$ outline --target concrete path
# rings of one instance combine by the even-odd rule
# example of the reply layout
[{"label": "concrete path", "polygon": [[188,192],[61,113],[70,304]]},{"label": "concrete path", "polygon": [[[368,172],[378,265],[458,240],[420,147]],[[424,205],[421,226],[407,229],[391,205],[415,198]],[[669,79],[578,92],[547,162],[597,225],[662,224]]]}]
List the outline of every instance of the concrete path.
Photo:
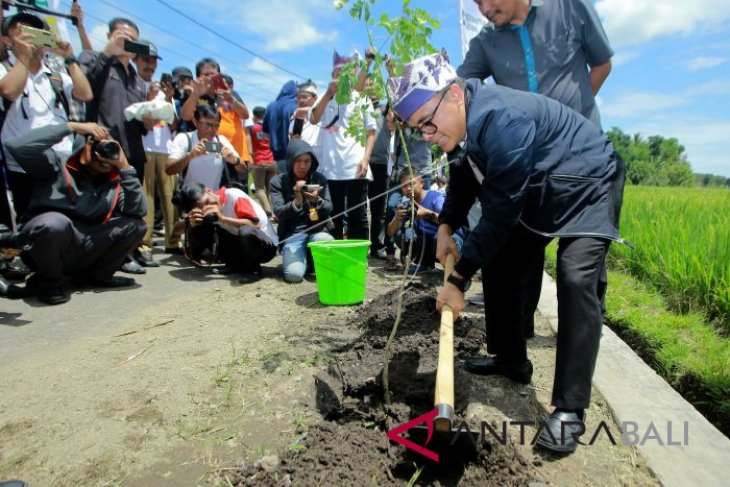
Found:
[{"label": "concrete path", "polygon": [[175,296],[202,292],[222,284],[229,277],[203,273],[184,263],[183,257],[156,253],[155,257],[162,265],[158,268],[150,268],[146,274],[133,276],[139,284],[134,288],[107,290],[95,290],[87,289],[73,293],[70,302],[57,306],[48,306],[33,298],[22,300],[0,299],[0,367],[10,364],[25,357],[40,354],[78,342],[84,338],[106,334],[113,334],[114,330],[133,319],[143,317],[146,309],[158,305]]},{"label": "concrete path", "polygon": [[[730,440],[705,419],[700,413],[644,362],[608,327],[603,327],[603,334],[593,383],[607,401],[618,425],[626,424],[628,430],[633,430],[635,422],[638,436],[626,437],[631,443],[638,442],[636,448],[665,487],[708,486],[730,486]],[[556,288],[555,282],[544,273],[542,292],[538,309],[549,321],[553,330],[558,331]]]}]

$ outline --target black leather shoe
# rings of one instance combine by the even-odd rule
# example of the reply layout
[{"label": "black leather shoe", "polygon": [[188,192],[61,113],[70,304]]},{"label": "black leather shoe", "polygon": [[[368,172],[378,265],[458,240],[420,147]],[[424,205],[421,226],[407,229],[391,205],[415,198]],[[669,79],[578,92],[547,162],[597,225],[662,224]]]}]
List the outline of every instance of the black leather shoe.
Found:
[{"label": "black leather shoe", "polygon": [[550,415],[546,424],[542,426],[537,444],[549,450],[560,453],[571,453],[577,448],[578,444],[577,440],[585,431],[584,420],[585,422],[585,415],[584,411],[577,412],[573,411],[565,411],[557,409]]},{"label": "black leather shoe", "polygon": [[161,265],[153,259],[151,251],[148,250],[142,251],[137,250],[134,255],[134,259],[142,266],[145,267],[158,267]]},{"label": "black leather shoe", "polygon": [[122,265],[121,270],[123,272],[133,274],[145,274],[146,270],[134,259],[130,259]]},{"label": "black leather shoe", "polygon": [[468,301],[470,305],[476,306],[483,307],[485,303],[483,294],[481,293],[475,295],[468,298]]},{"label": "black leather shoe", "polygon": [[111,277],[100,279],[92,279],[88,282],[92,287],[109,288],[116,288],[129,287],[135,285],[136,283],[135,279],[130,277],[118,276],[111,276]]},{"label": "black leather shoe", "polygon": [[55,305],[62,304],[70,300],[70,294],[65,290],[63,286],[59,285],[57,286],[50,286],[42,288],[38,291],[38,298],[43,302],[50,305]]},{"label": "black leather shoe", "polygon": [[507,364],[500,362],[499,358],[495,356],[489,356],[485,357],[471,357],[466,360],[464,368],[471,373],[482,375],[500,375],[522,384],[530,384],[533,370],[532,363],[528,360],[521,364]]}]

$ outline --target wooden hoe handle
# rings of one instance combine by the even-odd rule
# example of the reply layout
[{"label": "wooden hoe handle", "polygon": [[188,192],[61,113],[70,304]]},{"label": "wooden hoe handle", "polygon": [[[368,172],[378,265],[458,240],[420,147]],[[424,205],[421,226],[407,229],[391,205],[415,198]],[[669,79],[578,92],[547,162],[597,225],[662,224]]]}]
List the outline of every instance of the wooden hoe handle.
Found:
[{"label": "wooden hoe handle", "polygon": [[[435,405],[440,411],[434,421],[435,428],[440,431],[451,430],[453,420],[454,398],[454,351],[453,338],[454,318],[452,309],[448,306],[444,304],[441,313],[438,365],[437,370],[435,392]],[[447,254],[444,271],[444,285],[447,278],[453,271],[455,262],[452,254]]]}]

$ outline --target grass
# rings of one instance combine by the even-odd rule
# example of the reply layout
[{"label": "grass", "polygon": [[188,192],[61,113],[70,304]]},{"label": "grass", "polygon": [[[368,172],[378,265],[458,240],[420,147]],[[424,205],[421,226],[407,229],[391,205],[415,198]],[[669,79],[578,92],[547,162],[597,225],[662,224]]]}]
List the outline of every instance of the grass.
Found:
[{"label": "grass", "polygon": [[[606,300],[609,325],[648,363],[668,382],[725,434],[730,436],[730,339],[720,336],[716,329],[707,325],[704,314],[699,312],[676,314],[668,309],[666,298],[649,285],[623,272],[608,269],[609,285]],[[547,269],[554,276],[557,246],[554,242],[549,246],[546,256]]]},{"label": "grass", "polygon": [[648,283],[661,292],[670,308],[679,312],[701,311],[725,334],[730,333],[730,191],[725,189],[671,188],[628,186],[625,193],[621,219],[621,234],[635,245],[635,250],[622,245],[613,245],[609,257],[610,266],[626,271]]}]

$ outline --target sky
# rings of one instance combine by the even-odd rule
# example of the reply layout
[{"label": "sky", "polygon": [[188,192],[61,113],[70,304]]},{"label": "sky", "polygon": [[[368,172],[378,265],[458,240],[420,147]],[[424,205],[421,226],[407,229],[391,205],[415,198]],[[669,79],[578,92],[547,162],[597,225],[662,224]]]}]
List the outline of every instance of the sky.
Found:
[{"label": "sky", "polygon": [[[625,132],[677,138],[686,149],[688,158],[695,172],[719,174],[730,178],[730,0],[595,0],[594,5],[600,16],[615,53],[612,72],[598,95],[604,129],[619,127]],[[97,49],[106,43],[106,21],[116,16],[128,16],[138,23],[142,36],[156,44],[163,59],[158,68],[158,75],[183,65],[193,69],[196,61],[209,56],[218,59],[224,72],[234,77],[236,89],[249,106],[266,105],[275,98],[282,84],[288,80],[313,79],[323,91],[329,79],[333,49],[346,53],[358,48],[362,53],[367,45],[367,34],[363,23],[350,18],[347,9],[336,11],[331,0],[148,0],[79,0],[86,13],[85,23]],[[447,49],[454,64],[461,63],[459,0],[412,0],[411,7],[425,9],[442,24],[432,37],[432,45]],[[374,11],[397,15],[402,2],[394,0],[376,0]],[[227,40],[222,39],[175,12],[165,4],[183,12]],[[388,41],[384,31],[374,31],[376,46]],[[62,11],[70,10],[70,0],[60,0]],[[75,39],[75,30],[69,25],[70,36]]]}]

